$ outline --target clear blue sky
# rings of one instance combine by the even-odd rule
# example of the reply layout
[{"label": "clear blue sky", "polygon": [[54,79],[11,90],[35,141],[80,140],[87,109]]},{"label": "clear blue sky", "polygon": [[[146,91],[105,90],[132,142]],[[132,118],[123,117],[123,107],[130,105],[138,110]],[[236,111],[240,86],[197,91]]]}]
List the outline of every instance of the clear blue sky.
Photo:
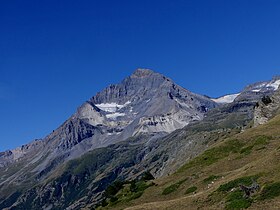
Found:
[{"label": "clear blue sky", "polygon": [[76,109],[84,101],[109,84],[118,82],[130,74],[138,67],[151,68],[168,76],[184,87],[194,92],[216,97],[224,94],[237,92],[243,88],[246,84],[261,80],[267,80],[280,72],[280,0],[274,0],[86,0],[25,0],[1,1],[0,10],[0,151],[16,147],[35,139],[43,137],[64,122]]}]

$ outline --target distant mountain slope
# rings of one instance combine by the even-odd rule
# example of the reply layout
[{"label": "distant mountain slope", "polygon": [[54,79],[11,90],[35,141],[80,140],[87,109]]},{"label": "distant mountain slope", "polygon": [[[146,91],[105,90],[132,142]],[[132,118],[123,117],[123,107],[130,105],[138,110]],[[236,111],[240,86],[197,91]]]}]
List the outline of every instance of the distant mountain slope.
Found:
[{"label": "distant mountain slope", "polygon": [[275,76],[272,80],[263,82],[259,82],[252,84],[251,84],[246,87],[239,93],[226,95],[221,97],[212,99],[215,102],[221,104],[231,103],[236,100],[239,101],[249,100],[250,101],[258,101],[261,96],[269,95],[273,94],[276,90],[278,90],[280,83],[280,78],[279,76]]},{"label": "distant mountain slope", "polygon": [[279,87],[280,82],[280,78],[279,76],[275,76],[272,80],[263,82],[259,82],[249,85],[242,90],[240,95],[234,100],[239,101],[256,101],[256,103],[259,99],[260,98],[267,95],[272,95]]}]

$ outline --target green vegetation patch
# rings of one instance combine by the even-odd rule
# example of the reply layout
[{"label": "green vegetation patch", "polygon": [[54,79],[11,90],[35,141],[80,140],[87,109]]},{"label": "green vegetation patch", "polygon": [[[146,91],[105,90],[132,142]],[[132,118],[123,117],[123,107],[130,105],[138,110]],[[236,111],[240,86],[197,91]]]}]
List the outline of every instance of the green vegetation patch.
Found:
[{"label": "green vegetation patch", "polygon": [[105,197],[101,203],[98,205],[103,207],[110,206],[114,206],[118,203],[122,202],[126,202],[125,203],[138,198],[141,197],[145,190],[150,187],[154,185],[154,183],[149,181],[146,181],[143,179],[147,178],[149,179],[153,178],[149,175],[139,180],[125,181],[126,182],[120,181],[116,181],[108,187],[105,191]]},{"label": "green vegetation patch", "polygon": [[147,182],[143,181],[137,181],[139,182],[133,181],[132,181],[130,185],[130,191],[135,193],[140,192],[142,192],[147,189],[147,188],[151,185],[147,184]]},{"label": "green vegetation patch", "polygon": [[280,182],[274,182],[276,183],[272,183],[265,186],[261,192],[259,199],[260,200],[272,199],[276,197],[280,196]]},{"label": "green vegetation patch", "polygon": [[171,193],[176,191],[187,179],[183,179],[185,180],[182,180],[176,183],[169,186],[163,190],[162,195],[167,195]]},{"label": "green vegetation patch", "polygon": [[228,182],[219,186],[219,188],[208,196],[209,202],[215,202],[213,203],[219,202],[223,200],[225,200],[225,209],[245,209],[251,206],[252,202],[253,202],[253,198],[247,198],[244,196],[244,192],[239,188],[239,184],[243,184],[244,185],[249,186],[252,184],[253,180],[257,181],[257,180],[260,176],[260,174],[257,175],[249,176],[239,178]]},{"label": "green vegetation patch", "polygon": [[207,166],[212,164],[216,162],[221,159],[228,157],[231,153],[239,153],[241,149],[245,144],[242,142],[236,139],[232,139],[234,140],[229,140],[222,146],[215,147],[205,151],[203,154],[195,158],[191,161],[185,165],[181,167],[178,171],[178,172],[182,172],[190,168],[194,167],[203,166]]},{"label": "green vegetation patch", "polygon": [[244,193],[240,190],[232,192],[226,197],[226,209],[244,209],[250,207],[253,201],[252,199],[244,197]]},{"label": "green vegetation patch", "polygon": [[120,195],[121,200],[125,201],[123,202],[128,202],[128,201],[136,199],[142,196],[142,195],[146,189],[154,185],[154,183],[152,182],[148,182],[141,180],[142,181],[135,182],[135,186],[133,181],[130,185],[130,192],[129,192],[125,194]]},{"label": "green vegetation patch", "polygon": [[272,137],[261,135],[263,136],[259,136],[255,139],[253,141],[251,144],[251,145],[244,147],[240,150],[240,154],[248,155],[252,152],[255,147],[256,149],[254,150],[260,150],[265,149],[265,146],[270,142],[268,141],[272,139]]},{"label": "green vegetation patch", "polygon": [[239,184],[247,185],[251,185],[252,184],[252,180],[257,180],[259,177],[259,175],[255,175],[253,176],[249,176],[243,177],[236,179],[224,184],[220,185],[220,187],[216,190],[219,192],[227,192],[234,188],[238,187]]},{"label": "green vegetation patch", "polygon": [[254,144],[254,146],[260,146],[258,145],[264,146],[262,145],[267,145],[272,138],[271,136],[266,136],[262,135],[264,136],[258,136],[255,141]]},{"label": "green vegetation patch", "polygon": [[180,168],[177,172],[182,172],[193,167],[199,167],[208,166],[222,159],[227,157],[232,153],[238,153],[246,155],[250,154],[255,147],[257,151],[259,148],[264,149],[264,145],[265,147],[273,137],[262,135],[257,137],[249,144],[249,145],[237,139],[232,139],[228,140],[221,146],[214,147],[210,149],[207,150],[203,153],[186,164]]},{"label": "green vegetation patch", "polygon": [[185,193],[185,194],[189,194],[195,192],[198,188],[195,186],[191,186],[193,187],[188,188]]},{"label": "green vegetation patch", "polygon": [[125,182],[118,180],[114,182],[110,185],[109,185],[105,191],[105,193],[106,197],[111,198],[113,198],[123,187],[125,183]]},{"label": "green vegetation patch", "polygon": [[252,146],[248,146],[241,149],[240,153],[245,155],[249,155],[251,153],[254,146],[255,145],[250,145]]},{"label": "green vegetation patch", "polygon": [[219,179],[221,176],[211,175],[210,176],[204,179],[203,182],[207,184],[210,183],[215,180]]}]

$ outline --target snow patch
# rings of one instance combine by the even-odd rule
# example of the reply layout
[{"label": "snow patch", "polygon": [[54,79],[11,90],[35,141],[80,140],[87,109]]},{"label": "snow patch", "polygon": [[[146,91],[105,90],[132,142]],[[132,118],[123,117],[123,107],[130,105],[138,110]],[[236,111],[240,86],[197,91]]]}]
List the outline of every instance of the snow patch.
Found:
[{"label": "snow patch", "polygon": [[116,118],[121,116],[125,116],[125,113],[124,113],[114,112],[116,113],[107,114],[106,117],[112,119],[116,119]]},{"label": "snow patch", "polygon": [[227,95],[226,95],[216,99],[210,99],[213,101],[217,103],[232,103],[240,93],[235,94]]},{"label": "snow patch", "polygon": [[114,113],[115,112],[118,110],[123,108],[131,103],[132,102],[128,101],[124,104],[122,105],[112,102],[114,103],[107,103],[95,104],[95,106],[96,106],[100,109],[106,112]]},{"label": "snow patch", "polygon": [[266,86],[267,84],[268,83],[264,82],[260,84],[255,86],[254,88],[256,89],[260,89]]},{"label": "snow patch", "polygon": [[108,136],[117,135],[121,134],[123,132],[115,132],[111,133],[107,133]]},{"label": "snow patch", "polygon": [[260,89],[253,89],[252,92],[260,92],[262,90]]},{"label": "snow patch", "polygon": [[275,91],[279,88],[280,82],[280,80],[275,80],[273,81],[272,81],[268,83],[264,83],[254,87],[255,88],[250,91],[254,92],[258,92],[265,91],[268,87],[269,89],[271,88]]},{"label": "snow patch", "polygon": [[280,84],[280,80],[276,80],[276,81],[268,83],[266,86],[266,87],[270,87],[274,89],[275,90],[277,90],[278,89]]}]

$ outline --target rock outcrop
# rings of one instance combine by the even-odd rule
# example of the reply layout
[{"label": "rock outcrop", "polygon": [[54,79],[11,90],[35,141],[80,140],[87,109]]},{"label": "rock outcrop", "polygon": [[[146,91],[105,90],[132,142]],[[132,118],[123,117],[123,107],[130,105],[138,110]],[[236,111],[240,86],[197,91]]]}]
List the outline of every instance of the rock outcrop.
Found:
[{"label": "rock outcrop", "polygon": [[264,124],[269,120],[275,116],[278,112],[280,108],[280,89],[278,89],[273,95],[269,96],[270,95],[264,96],[263,96],[261,100],[257,103],[254,114],[254,125],[255,127],[259,125]]}]

